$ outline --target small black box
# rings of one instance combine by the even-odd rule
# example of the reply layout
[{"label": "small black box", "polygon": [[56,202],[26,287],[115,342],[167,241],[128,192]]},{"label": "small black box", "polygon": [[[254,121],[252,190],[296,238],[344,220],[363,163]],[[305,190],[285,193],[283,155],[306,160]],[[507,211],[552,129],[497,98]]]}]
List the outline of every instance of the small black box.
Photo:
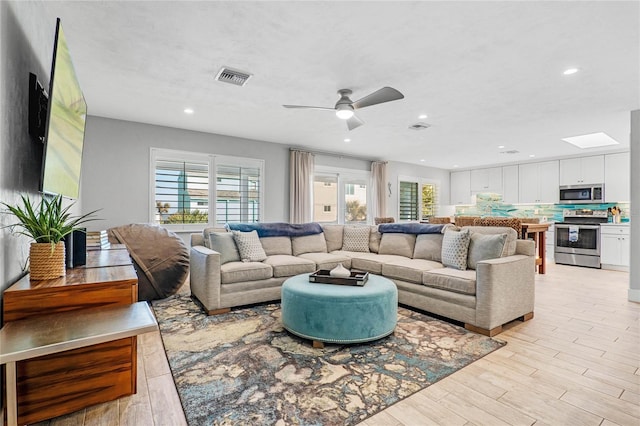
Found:
[{"label": "small black box", "polygon": [[72,268],[86,264],[86,229],[82,229],[76,230],[69,234],[64,238],[65,246],[66,264],[67,268]]}]

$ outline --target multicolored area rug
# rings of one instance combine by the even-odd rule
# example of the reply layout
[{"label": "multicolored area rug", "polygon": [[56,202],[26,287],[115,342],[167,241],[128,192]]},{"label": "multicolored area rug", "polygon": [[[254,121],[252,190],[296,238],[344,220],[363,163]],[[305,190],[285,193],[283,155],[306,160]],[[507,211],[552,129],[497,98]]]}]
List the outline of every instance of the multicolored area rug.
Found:
[{"label": "multicolored area rug", "polygon": [[395,332],[386,338],[365,344],[351,345],[328,345],[323,349],[312,349],[311,342],[292,335],[282,328],[279,304],[262,305],[233,311],[219,316],[206,316],[187,295],[178,295],[153,303],[171,369],[189,425],[226,425],[237,424],[260,425],[353,425],[443,378],[502,346],[500,342],[428,316],[400,308]]}]

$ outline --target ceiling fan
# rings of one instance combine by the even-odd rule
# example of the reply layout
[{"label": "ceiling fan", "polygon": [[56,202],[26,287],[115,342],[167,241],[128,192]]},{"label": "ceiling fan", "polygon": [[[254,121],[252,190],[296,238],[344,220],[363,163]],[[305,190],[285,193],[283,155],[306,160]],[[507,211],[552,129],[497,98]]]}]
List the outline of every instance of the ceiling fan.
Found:
[{"label": "ceiling fan", "polygon": [[298,105],[282,105],[286,108],[311,109],[326,110],[335,111],[338,118],[346,120],[348,129],[352,130],[364,124],[365,123],[354,114],[354,110],[391,101],[403,99],[404,95],[394,88],[388,87],[384,87],[354,102],[349,97],[353,91],[349,89],[342,89],[337,92],[340,98],[333,108],[327,107],[302,106]]}]

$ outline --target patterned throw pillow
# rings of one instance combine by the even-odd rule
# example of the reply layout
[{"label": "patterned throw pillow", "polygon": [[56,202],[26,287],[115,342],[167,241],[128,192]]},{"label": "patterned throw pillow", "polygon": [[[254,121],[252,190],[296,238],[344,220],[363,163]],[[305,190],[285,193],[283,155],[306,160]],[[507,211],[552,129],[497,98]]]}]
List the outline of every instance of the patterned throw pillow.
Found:
[{"label": "patterned throw pillow", "polygon": [[461,270],[467,270],[467,257],[470,238],[469,230],[465,229],[458,232],[459,231],[448,230],[444,235],[442,245],[442,262],[444,266],[446,266]]},{"label": "patterned throw pillow", "polygon": [[232,233],[238,249],[242,262],[259,262],[265,260],[267,257],[258,237],[257,231],[245,232],[237,231],[233,230]]},{"label": "patterned throw pillow", "polygon": [[361,252],[369,252],[369,241],[371,228],[368,226],[359,227],[349,226],[344,226],[344,236],[342,250],[346,251]]}]

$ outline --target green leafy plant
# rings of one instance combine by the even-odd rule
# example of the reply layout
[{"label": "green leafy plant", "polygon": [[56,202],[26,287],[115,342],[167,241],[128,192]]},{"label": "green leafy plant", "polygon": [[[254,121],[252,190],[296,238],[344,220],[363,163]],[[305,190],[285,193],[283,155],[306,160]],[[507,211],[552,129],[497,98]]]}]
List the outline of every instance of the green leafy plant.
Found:
[{"label": "green leafy plant", "polygon": [[3,202],[1,204],[7,208],[9,213],[13,215],[17,219],[16,223],[8,225],[11,229],[13,233],[30,237],[38,243],[50,243],[52,248],[66,236],[78,228],[81,224],[98,219],[92,217],[98,210],[79,216],[72,216],[69,211],[73,204],[63,208],[62,201],[62,196],[58,195],[48,199],[44,197],[41,202],[34,206],[34,204],[28,196],[22,195],[22,205],[11,206]]}]

